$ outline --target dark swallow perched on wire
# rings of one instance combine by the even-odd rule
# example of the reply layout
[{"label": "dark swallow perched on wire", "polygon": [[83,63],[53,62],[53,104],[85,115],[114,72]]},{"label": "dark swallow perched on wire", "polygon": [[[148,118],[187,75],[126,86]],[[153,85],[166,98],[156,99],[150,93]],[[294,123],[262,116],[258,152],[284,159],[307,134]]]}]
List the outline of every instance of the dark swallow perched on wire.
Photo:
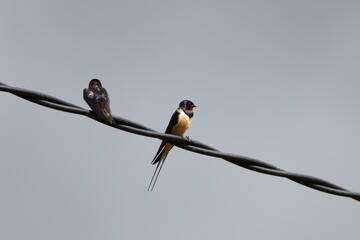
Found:
[{"label": "dark swallow perched on wire", "polygon": [[111,124],[115,123],[114,122],[111,112],[110,107],[110,102],[108,94],[105,88],[102,87],[100,80],[96,79],[92,79],[89,83],[89,87],[84,89],[83,92],[83,97],[85,101],[96,115],[107,122]]},{"label": "dark swallow perched on wire", "polygon": [[[173,114],[167,127],[165,133],[170,134],[178,135],[183,137],[183,136],[191,124],[193,115],[194,115],[193,110],[195,106],[193,102],[188,100],[183,100],[179,105],[177,109]],[[154,158],[151,163],[154,165],[157,164],[156,169],[149,184],[148,191],[150,190],[152,191],[154,187],[162,167],[169,152],[172,149],[173,145],[164,141],[163,140]]]}]

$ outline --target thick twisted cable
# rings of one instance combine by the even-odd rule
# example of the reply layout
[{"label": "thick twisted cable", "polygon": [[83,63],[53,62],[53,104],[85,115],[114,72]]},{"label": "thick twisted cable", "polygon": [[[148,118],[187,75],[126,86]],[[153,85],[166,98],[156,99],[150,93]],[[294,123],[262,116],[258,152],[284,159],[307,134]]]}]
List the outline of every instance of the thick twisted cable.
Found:
[{"label": "thick twisted cable", "polygon": [[204,155],[220,158],[241,167],[257,172],[275,176],[287,178],[293,181],[308,187],[314,189],[331,194],[340,196],[349,197],[354,199],[360,202],[360,193],[350,191],[334,184],[319,178],[303,174],[300,174],[286,171],[270,164],[253,158],[227,153],[220,152],[220,151],[196,140],[189,140],[173,135],[157,132],[145,126],[127,119],[115,116],[113,116],[116,124],[114,125],[110,125],[99,118],[90,111],[52,96],[34,91],[12,87],[0,82],[0,91],[9,92],[19,97],[34,103],[57,110],[86,116],[102,123],[121,130],[139,135],[160,139],[171,143],[183,149]]}]

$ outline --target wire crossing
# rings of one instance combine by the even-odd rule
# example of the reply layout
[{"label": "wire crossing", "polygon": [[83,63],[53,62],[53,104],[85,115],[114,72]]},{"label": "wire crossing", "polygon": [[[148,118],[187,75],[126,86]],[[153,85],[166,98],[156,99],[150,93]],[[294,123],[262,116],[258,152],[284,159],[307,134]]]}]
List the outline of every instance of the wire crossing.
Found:
[{"label": "wire crossing", "polygon": [[234,154],[222,152],[201,142],[192,139],[188,140],[175,135],[160,133],[150,128],[130,120],[121,117],[113,116],[115,124],[111,125],[99,118],[90,111],[73,104],[43,93],[25,89],[13,87],[0,82],[0,91],[7,92],[26,100],[43,106],[61,111],[85,116],[114,128],[135,134],[148,137],[155,138],[171,143],[180,148],[200,154],[222,159],[241,167],[264,174],[286,178],[297,183],[316,190],[335,195],[352,198],[360,202],[360,193],[351,191],[319,178],[303,174],[288,172],[268,163],[252,158]]}]

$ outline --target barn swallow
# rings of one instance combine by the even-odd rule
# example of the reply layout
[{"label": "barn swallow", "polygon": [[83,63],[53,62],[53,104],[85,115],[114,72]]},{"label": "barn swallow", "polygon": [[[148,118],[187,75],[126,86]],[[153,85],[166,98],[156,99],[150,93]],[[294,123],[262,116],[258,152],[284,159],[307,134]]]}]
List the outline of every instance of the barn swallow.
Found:
[{"label": "barn swallow", "polygon": [[89,83],[89,87],[84,89],[83,92],[83,97],[85,101],[90,107],[95,114],[102,119],[111,124],[115,123],[114,122],[111,112],[110,107],[110,102],[108,94],[105,88],[102,87],[100,80],[96,79],[92,79]]},{"label": "barn swallow", "polygon": [[[192,121],[192,118],[194,114],[193,110],[195,106],[193,102],[188,100],[183,100],[179,105],[179,106],[173,114],[166,129],[165,133],[177,135],[182,137],[190,126]],[[151,163],[153,165],[157,164],[156,169],[153,175],[149,185],[148,190],[152,191],[154,187],[162,167],[169,152],[172,149],[173,145],[164,141],[163,140],[154,158]]]}]

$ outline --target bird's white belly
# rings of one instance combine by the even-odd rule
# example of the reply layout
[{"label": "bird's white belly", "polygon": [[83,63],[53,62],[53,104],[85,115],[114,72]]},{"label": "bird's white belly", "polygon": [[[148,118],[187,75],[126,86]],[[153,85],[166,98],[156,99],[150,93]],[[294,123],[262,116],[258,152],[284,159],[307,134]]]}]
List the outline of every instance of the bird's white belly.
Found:
[{"label": "bird's white belly", "polygon": [[183,136],[187,130],[190,126],[192,121],[192,119],[187,116],[182,110],[180,110],[179,115],[178,124],[174,126],[172,133],[173,134],[181,136]]}]

